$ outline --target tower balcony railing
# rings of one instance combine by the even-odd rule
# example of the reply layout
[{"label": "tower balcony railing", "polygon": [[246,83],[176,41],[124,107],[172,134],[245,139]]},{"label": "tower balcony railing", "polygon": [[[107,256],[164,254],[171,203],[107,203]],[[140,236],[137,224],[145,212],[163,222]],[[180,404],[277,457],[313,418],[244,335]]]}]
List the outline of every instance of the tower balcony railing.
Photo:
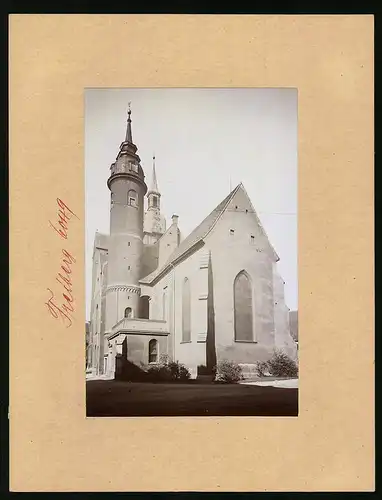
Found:
[{"label": "tower balcony railing", "polygon": [[114,325],[112,329],[112,334],[123,333],[155,335],[169,335],[169,330],[167,321],[163,320],[148,319],[134,318],[124,318]]},{"label": "tower balcony railing", "polygon": [[110,175],[114,175],[124,173],[134,173],[138,174],[139,172],[139,165],[136,163],[131,162],[128,162],[124,163],[114,163],[110,168]]}]

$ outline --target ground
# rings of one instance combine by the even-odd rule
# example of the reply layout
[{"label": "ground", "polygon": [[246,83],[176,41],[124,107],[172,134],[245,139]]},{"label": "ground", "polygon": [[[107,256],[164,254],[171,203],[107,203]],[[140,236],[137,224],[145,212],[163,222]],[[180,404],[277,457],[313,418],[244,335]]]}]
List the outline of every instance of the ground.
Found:
[{"label": "ground", "polygon": [[283,388],[238,384],[223,385],[217,384],[193,384],[137,383],[117,381],[96,380],[87,382],[87,416],[192,416],[298,416],[298,389]]}]

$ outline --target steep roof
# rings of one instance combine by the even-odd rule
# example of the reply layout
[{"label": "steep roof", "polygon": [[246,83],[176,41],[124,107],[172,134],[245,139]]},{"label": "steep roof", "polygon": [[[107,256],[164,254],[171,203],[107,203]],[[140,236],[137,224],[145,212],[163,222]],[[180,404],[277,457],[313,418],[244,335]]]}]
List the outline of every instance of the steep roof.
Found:
[{"label": "steep roof", "polygon": [[227,197],[223,199],[207,217],[183,240],[170,256],[166,263],[162,267],[157,269],[144,278],[139,281],[142,283],[150,283],[168,267],[175,263],[179,259],[195,245],[203,240],[212,229],[225,209],[240,187],[240,183]]},{"label": "steep roof", "polygon": [[251,208],[251,211],[255,217],[256,221],[262,235],[265,239],[270,251],[274,258],[276,262],[280,260],[280,259],[277,253],[272,245],[269,240],[266,232],[255,210],[251,200],[248,195],[243,185],[241,183],[240,186],[241,188],[248,200]]},{"label": "steep roof", "polygon": [[156,171],[155,160],[155,156],[153,156],[153,162],[152,175],[151,182],[149,190],[147,194],[151,192],[153,193],[157,193],[159,194],[158,182],[157,181]]},{"label": "steep roof", "polygon": [[180,244],[174,251],[164,265],[158,268],[148,275],[140,280],[141,283],[146,284],[152,283],[156,279],[163,274],[165,274],[170,268],[181,260],[186,254],[203,241],[214,227],[233,199],[238,191],[242,190],[248,200],[252,212],[256,218],[256,222],[275,260],[278,261],[279,257],[269,241],[265,231],[248,195],[241,182],[235,189],[231,191],[227,197],[222,200],[215,208]]}]

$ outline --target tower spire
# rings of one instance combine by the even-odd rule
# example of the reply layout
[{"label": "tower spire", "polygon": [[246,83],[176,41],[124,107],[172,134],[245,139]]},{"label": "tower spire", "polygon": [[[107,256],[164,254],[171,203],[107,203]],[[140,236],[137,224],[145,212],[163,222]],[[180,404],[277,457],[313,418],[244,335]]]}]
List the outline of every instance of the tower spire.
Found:
[{"label": "tower spire", "polygon": [[156,157],[154,152],[152,159],[152,175],[149,189],[147,193],[147,209],[145,213],[144,230],[149,239],[145,241],[151,241],[151,243],[158,240],[158,237],[164,233],[166,229],[166,219],[161,215],[160,208],[160,203],[161,195],[158,186],[156,172]]},{"label": "tower spire", "polygon": [[126,139],[125,137],[126,142],[133,143],[132,139],[131,120],[131,102],[128,102],[128,117],[127,122]]},{"label": "tower spire", "polygon": [[155,164],[155,160],[156,158],[154,153],[153,158],[153,162],[152,177],[150,189],[150,192],[159,193],[159,191],[157,181]]}]

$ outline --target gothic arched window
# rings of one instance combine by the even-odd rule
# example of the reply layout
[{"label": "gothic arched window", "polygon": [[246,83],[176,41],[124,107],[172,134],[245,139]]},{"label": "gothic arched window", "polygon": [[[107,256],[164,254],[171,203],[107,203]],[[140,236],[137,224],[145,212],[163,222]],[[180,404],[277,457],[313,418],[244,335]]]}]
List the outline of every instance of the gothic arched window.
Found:
[{"label": "gothic arched window", "polygon": [[149,354],[148,358],[149,363],[156,363],[158,359],[158,341],[154,339],[153,339],[149,341]]},{"label": "gothic arched window", "polygon": [[182,294],[182,342],[191,342],[191,297],[190,282],[188,278],[184,279]]},{"label": "gothic arched window", "polygon": [[131,318],[132,316],[132,311],[131,307],[127,307],[125,310],[125,314],[124,312],[125,318]]},{"label": "gothic arched window", "polygon": [[134,190],[132,189],[128,191],[128,205],[130,206],[137,207],[138,205],[138,199],[137,192]]},{"label": "gothic arched window", "polygon": [[157,196],[153,196],[153,207],[158,207],[158,200]]},{"label": "gothic arched window", "polygon": [[241,271],[236,277],[234,281],[234,319],[235,341],[246,341],[248,342],[253,341],[253,313],[252,290],[250,278],[245,271]]}]

